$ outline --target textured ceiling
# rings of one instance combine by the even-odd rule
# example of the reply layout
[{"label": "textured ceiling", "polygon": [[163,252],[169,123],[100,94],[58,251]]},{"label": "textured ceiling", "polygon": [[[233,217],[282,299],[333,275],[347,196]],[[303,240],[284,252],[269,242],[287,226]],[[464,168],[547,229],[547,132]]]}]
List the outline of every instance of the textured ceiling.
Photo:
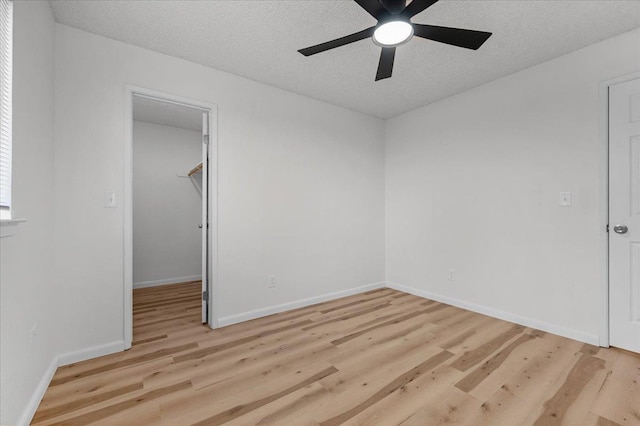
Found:
[{"label": "textured ceiling", "polygon": [[494,34],[477,52],[416,38],[398,48],[392,78],[374,82],[380,51],[371,40],[364,40],[310,57],[304,57],[296,50],[355,32],[375,24],[375,20],[351,0],[317,0],[141,1],[79,1],[53,0],[51,5],[57,22],[142,47],[205,65],[331,103],[383,118],[391,117],[633,29],[640,26],[640,1],[558,0],[527,1],[523,0],[442,0],[412,19],[417,23],[490,31]]},{"label": "textured ceiling", "polygon": [[202,110],[191,108],[184,106],[133,95],[133,119],[138,121],[191,130],[201,131],[202,127]]}]

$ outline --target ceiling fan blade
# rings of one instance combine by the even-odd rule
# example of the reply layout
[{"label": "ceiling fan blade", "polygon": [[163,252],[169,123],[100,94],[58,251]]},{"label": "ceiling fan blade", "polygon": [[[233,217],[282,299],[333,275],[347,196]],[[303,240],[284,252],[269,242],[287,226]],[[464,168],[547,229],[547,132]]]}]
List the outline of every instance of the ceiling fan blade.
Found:
[{"label": "ceiling fan blade", "polygon": [[396,47],[383,47],[381,53],[375,81],[391,77],[393,68]]},{"label": "ceiling fan blade", "polygon": [[414,29],[414,35],[427,39],[464,48],[476,50],[493,34],[488,32],[463,29],[417,24],[412,24]]},{"label": "ceiling fan blade", "polygon": [[402,14],[409,18],[414,16],[419,13],[423,11],[434,4],[440,0],[414,0],[403,10]]},{"label": "ceiling fan blade", "polygon": [[349,44],[372,36],[375,29],[375,26],[366,29],[359,32],[355,33],[330,41],[306,48],[297,51],[305,56],[309,56],[328,50]]},{"label": "ceiling fan blade", "polygon": [[379,0],[353,0],[373,17],[378,20],[389,15],[388,11],[382,4]]}]

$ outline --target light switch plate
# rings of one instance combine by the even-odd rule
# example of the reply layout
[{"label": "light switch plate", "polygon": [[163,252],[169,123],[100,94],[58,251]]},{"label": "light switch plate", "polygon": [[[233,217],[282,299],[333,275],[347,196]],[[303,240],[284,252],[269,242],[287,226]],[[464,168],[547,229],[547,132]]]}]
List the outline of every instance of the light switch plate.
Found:
[{"label": "light switch plate", "polygon": [[559,195],[559,205],[563,207],[569,207],[572,205],[571,196],[571,192],[560,192]]}]

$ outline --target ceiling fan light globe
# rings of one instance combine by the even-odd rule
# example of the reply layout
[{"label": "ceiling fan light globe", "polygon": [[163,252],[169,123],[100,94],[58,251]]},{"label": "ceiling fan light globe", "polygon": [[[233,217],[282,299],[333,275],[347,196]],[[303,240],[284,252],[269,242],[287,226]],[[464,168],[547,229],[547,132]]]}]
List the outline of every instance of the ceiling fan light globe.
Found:
[{"label": "ceiling fan light globe", "polygon": [[374,43],[382,47],[394,47],[405,43],[410,40],[414,33],[413,26],[408,22],[400,20],[396,21],[387,22],[377,27],[375,30],[372,38]]}]

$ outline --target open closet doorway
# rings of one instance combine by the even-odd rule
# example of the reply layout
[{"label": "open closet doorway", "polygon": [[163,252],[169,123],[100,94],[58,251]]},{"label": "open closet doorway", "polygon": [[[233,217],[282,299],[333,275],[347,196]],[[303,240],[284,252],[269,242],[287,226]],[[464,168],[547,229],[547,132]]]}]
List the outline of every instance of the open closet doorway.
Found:
[{"label": "open closet doorway", "polygon": [[127,134],[125,146],[125,289],[124,305],[125,309],[124,331],[125,349],[135,344],[164,338],[173,331],[204,324],[213,328],[217,326],[215,305],[216,247],[216,140],[215,106],[133,87],[127,87]]}]

